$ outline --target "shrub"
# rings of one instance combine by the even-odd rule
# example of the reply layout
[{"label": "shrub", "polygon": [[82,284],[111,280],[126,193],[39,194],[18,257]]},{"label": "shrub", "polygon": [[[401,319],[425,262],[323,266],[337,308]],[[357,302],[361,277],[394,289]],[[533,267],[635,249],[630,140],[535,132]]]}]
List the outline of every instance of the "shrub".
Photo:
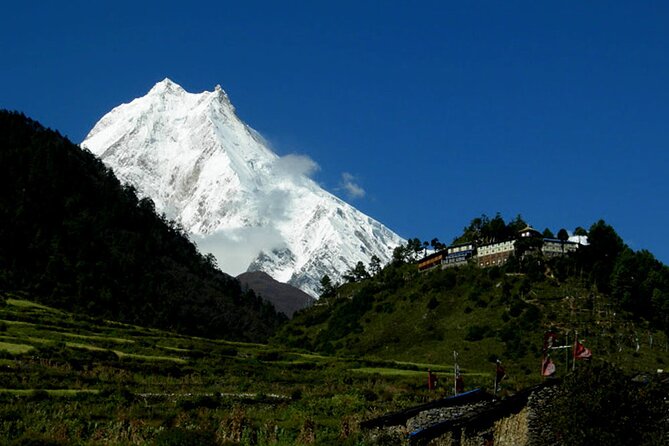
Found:
[{"label": "shrub", "polygon": [[470,341],[477,341],[481,340],[486,337],[490,334],[492,330],[489,325],[473,325],[469,327],[465,336],[465,340]]},{"label": "shrub", "polygon": [[363,398],[366,400],[364,401],[372,402],[377,400],[378,399],[378,395],[373,390],[369,389],[363,389],[361,393]]},{"label": "shrub", "polygon": [[187,356],[192,359],[198,359],[202,358],[206,356],[206,353],[200,350],[192,350],[187,353]]},{"label": "shrub", "polygon": [[39,433],[30,432],[26,432],[9,444],[13,446],[62,446],[63,443],[49,438]]},{"label": "shrub", "polygon": [[187,411],[193,410],[198,408],[202,408],[215,409],[221,405],[221,400],[220,396],[209,396],[205,395],[203,396],[199,396],[194,399],[183,399],[178,401],[177,407],[181,408]]},{"label": "shrub", "polygon": [[660,420],[666,417],[666,405],[665,398],[667,389],[657,382],[651,382],[643,385],[633,382],[632,378],[610,364],[591,364],[585,363],[580,365],[576,372],[566,377],[560,391],[552,404],[547,405],[545,416],[553,426],[553,436],[562,444],[592,446],[597,445],[628,444],[642,445],[649,444],[664,444],[658,439],[666,438],[668,426]]},{"label": "shrub", "polygon": [[172,428],[161,432],[155,437],[153,444],[157,446],[214,446],[217,444],[214,432],[206,431],[192,430],[180,428]]},{"label": "shrub", "polygon": [[522,312],[525,306],[524,302],[520,301],[515,301],[511,306],[509,310],[509,315],[514,318],[519,316]]},{"label": "shrub", "polygon": [[38,390],[35,390],[30,393],[29,398],[30,401],[42,401],[50,399],[50,395],[49,394],[46,390],[40,390],[42,389]]},{"label": "shrub", "polygon": [[296,401],[302,399],[303,394],[302,389],[298,388],[296,388],[292,390],[291,395],[291,400]]},{"label": "shrub", "polygon": [[535,325],[541,318],[541,311],[537,306],[533,305],[528,305],[523,313],[521,320],[521,325],[524,327],[531,327]]},{"label": "shrub", "polygon": [[472,289],[468,294],[467,299],[468,297],[468,300],[474,303],[478,302],[480,300],[481,296],[481,292],[477,289]]},{"label": "shrub", "polygon": [[280,352],[273,350],[271,351],[259,352],[256,354],[256,358],[261,361],[266,361],[268,362],[280,360],[282,356]]}]

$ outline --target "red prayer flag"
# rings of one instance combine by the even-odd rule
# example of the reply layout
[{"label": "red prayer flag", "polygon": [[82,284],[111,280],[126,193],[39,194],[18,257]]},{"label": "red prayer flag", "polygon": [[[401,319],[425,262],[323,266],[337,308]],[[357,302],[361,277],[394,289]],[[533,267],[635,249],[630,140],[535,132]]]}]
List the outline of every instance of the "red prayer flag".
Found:
[{"label": "red prayer flag", "polygon": [[498,383],[502,381],[506,376],[506,373],[504,368],[498,360],[497,364],[496,373],[496,380]]},{"label": "red prayer flag", "polygon": [[546,332],[544,335],[544,342],[543,349],[544,353],[551,349],[556,343],[557,345],[557,335],[553,332]]},{"label": "red prayer flag", "polygon": [[553,375],[556,371],[556,367],[552,360],[549,358],[545,358],[542,362],[542,376],[548,377]]},{"label": "red prayer flag", "polygon": [[432,391],[433,390],[435,389],[437,382],[437,378],[435,374],[428,369],[428,390]]},{"label": "red prayer flag", "polygon": [[583,345],[577,340],[576,340],[574,345],[573,356],[576,359],[590,359],[592,355],[591,350],[587,348]]},{"label": "red prayer flag", "polygon": [[461,375],[459,373],[455,381],[455,389],[457,394],[464,392],[464,381]]}]

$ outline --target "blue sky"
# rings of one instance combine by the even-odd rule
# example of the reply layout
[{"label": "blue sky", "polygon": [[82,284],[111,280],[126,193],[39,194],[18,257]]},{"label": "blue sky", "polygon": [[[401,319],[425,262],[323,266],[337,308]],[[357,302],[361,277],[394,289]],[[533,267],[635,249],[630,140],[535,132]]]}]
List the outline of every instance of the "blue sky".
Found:
[{"label": "blue sky", "polygon": [[[183,2],[160,1],[66,2],[37,1],[4,3],[0,17],[0,107],[19,110],[79,142],[98,119],[111,108],[146,93],[156,81],[168,77],[194,93],[223,85],[242,119],[265,136],[280,155],[295,153],[310,156],[320,167],[315,180],[403,236],[450,241],[475,216],[500,212],[508,219],[520,214],[540,230],[589,226],[602,217],[635,249],[647,249],[669,264],[667,196],[669,192],[669,4],[665,2],[534,2],[530,1],[412,2],[386,1],[290,2],[249,1]],[[360,189],[354,197],[344,187],[345,179]]]}]

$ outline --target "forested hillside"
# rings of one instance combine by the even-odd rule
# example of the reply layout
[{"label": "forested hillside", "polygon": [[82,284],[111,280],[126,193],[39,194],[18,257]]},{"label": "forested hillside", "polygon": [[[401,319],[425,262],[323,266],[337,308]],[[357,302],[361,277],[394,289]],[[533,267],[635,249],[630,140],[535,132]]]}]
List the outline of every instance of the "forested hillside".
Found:
[{"label": "forested hillside", "polygon": [[91,154],[82,150],[65,138],[18,113],[0,111],[0,291],[22,291],[46,304],[91,315],[199,335],[258,341],[266,339],[285,318],[250,291],[243,292],[238,280],[218,271],[213,258],[200,255],[179,227],[155,213],[153,203],[147,199],[139,200],[133,188],[121,185],[110,170]]},{"label": "forested hillside", "polygon": [[[395,261],[377,272],[369,273],[375,268],[362,266],[348,275],[350,282],[337,287],[324,280],[324,294],[318,304],[297,314],[290,323],[282,327],[274,341],[293,346],[333,353],[362,354],[419,362],[452,363],[453,351],[458,351],[462,366],[477,370],[491,369],[498,358],[508,364],[517,384],[537,379],[544,333],[549,330],[556,333],[560,344],[572,344],[577,333],[599,360],[603,358],[631,369],[663,368],[667,357],[667,336],[669,309],[669,269],[646,251],[636,252],[627,247],[611,226],[599,220],[586,231],[590,242],[571,255],[549,259],[525,243],[518,243],[514,254],[502,267],[480,268],[471,262],[466,266],[420,273],[415,262],[421,259],[428,244],[415,239],[395,251]],[[502,239],[524,224],[517,219],[507,224],[498,216],[494,219],[476,219],[455,240],[475,241],[482,233],[486,241]],[[567,367],[564,350],[555,359],[562,373]]]}]

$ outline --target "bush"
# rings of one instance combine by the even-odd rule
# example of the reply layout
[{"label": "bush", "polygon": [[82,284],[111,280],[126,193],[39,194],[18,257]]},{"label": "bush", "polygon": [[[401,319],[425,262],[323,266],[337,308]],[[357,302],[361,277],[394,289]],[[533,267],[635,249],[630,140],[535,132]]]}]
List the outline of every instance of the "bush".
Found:
[{"label": "bush", "polygon": [[377,400],[378,399],[378,395],[373,390],[369,389],[363,389],[361,393],[363,398],[368,402],[372,402]]},{"label": "bush", "polygon": [[236,348],[230,347],[224,347],[218,349],[218,354],[222,355],[223,356],[229,356],[233,357],[237,356],[238,352]]},{"label": "bush", "polygon": [[33,390],[30,394],[28,399],[31,401],[42,401],[50,399],[50,397],[49,393],[45,390]]},{"label": "bush", "polygon": [[26,432],[21,436],[10,443],[13,446],[62,446],[63,443],[51,439],[39,433],[30,432]]},{"label": "bush", "polygon": [[509,315],[514,318],[519,316],[522,312],[525,306],[524,302],[520,301],[515,301],[511,306],[509,310]]},{"label": "bush", "polygon": [[534,326],[541,318],[541,310],[537,306],[533,305],[528,305],[525,309],[521,319],[521,325],[526,328]]},{"label": "bush", "polygon": [[291,395],[291,400],[293,401],[297,401],[301,399],[302,399],[303,394],[302,389],[298,388],[296,388],[292,390]]},{"label": "bush", "polygon": [[470,341],[478,341],[484,338],[489,336],[492,331],[491,327],[488,325],[473,325],[469,327],[465,336],[465,340]]},{"label": "bush", "polygon": [[[582,363],[576,372],[566,377],[558,395],[551,404],[546,406],[547,410],[544,415],[553,427],[553,439],[562,444],[590,446],[600,445],[627,444],[643,445],[648,444],[664,444],[658,439],[666,438],[668,426],[661,421],[666,418],[666,403],[664,399],[667,392],[666,385],[656,382],[641,384],[635,383],[619,369],[609,364],[596,364]],[[552,439],[546,438],[547,443]]]},{"label": "bush", "polygon": [[180,428],[172,428],[161,432],[155,437],[153,444],[157,446],[214,446],[217,444],[214,432],[206,431],[191,430]]},{"label": "bush", "polygon": [[198,408],[202,408],[215,409],[221,405],[221,400],[220,396],[209,396],[205,395],[203,396],[199,396],[194,399],[183,399],[178,401],[177,406],[178,407],[187,411],[190,411]]},{"label": "bush", "polygon": [[283,358],[281,357],[283,356],[280,352],[273,350],[269,351],[262,351],[257,353],[256,355],[256,359],[263,361],[269,362],[276,361]]}]

